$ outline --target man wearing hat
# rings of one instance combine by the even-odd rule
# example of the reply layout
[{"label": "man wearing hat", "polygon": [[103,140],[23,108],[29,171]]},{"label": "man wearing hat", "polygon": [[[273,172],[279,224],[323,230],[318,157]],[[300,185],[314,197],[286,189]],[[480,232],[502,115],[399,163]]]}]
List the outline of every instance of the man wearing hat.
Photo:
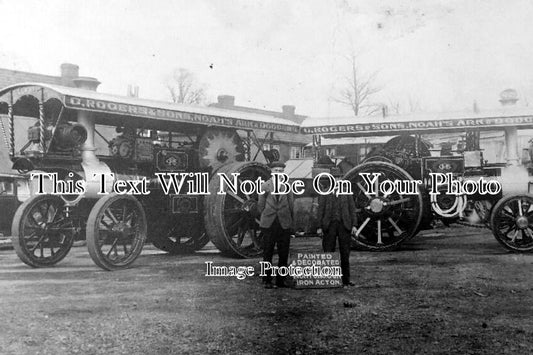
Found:
[{"label": "man wearing hat", "polygon": [[[317,228],[317,234],[323,238],[322,243],[324,252],[334,252],[336,247],[336,242],[338,237],[341,265],[343,286],[352,286],[355,284],[350,281],[350,270],[349,261],[351,242],[350,230],[353,235],[356,231],[357,217],[355,204],[352,195],[337,195],[337,190],[331,193],[326,195],[319,195],[318,202],[318,220],[322,228]],[[330,168],[330,173],[337,181],[341,181],[342,173],[337,167]]]},{"label": "man wearing hat", "polygon": [[[288,260],[291,230],[293,222],[293,211],[294,199],[292,193],[284,194],[273,194],[274,188],[273,179],[270,179],[263,184],[262,188],[264,194],[259,195],[258,207],[258,211],[261,215],[260,220],[260,226],[263,230],[264,252],[264,256],[263,260],[272,263],[274,248],[277,244],[278,260],[278,266],[288,266]],[[272,173],[284,173],[285,164],[278,162],[274,162],[269,165],[271,169]],[[264,278],[265,288],[273,288],[271,271],[267,270]],[[276,287],[286,287],[284,277],[276,274]]]}]

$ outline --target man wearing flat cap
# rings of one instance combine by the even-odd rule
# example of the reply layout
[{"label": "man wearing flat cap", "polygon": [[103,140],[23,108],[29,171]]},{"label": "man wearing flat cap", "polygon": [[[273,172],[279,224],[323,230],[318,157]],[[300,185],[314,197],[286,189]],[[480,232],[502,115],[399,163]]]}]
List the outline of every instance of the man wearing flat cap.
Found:
[{"label": "man wearing flat cap", "polygon": [[[317,233],[322,239],[322,244],[324,252],[335,252],[337,239],[338,239],[341,263],[342,277],[343,286],[352,286],[355,284],[350,281],[350,270],[349,261],[351,242],[351,234],[356,232],[357,219],[355,203],[352,195],[337,195],[337,190],[327,195],[319,195],[318,202],[318,220],[321,227],[317,229]],[[330,173],[337,181],[341,181],[342,174],[339,168],[335,167],[330,169]]]},{"label": "man wearing flat cap", "polygon": [[[258,210],[261,215],[260,220],[260,226],[263,231],[264,253],[263,260],[272,263],[274,248],[277,245],[278,259],[278,266],[288,266],[288,261],[290,241],[290,236],[293,223],[293,212],[294,198],[291,192],[287,194],[273,194],[274,188],[273,179],[270,179],[264,183],[262,187],[264,194],[259,195]],[[285,287],[285,278],[276,274],[276,285],[272,285],[272,277],[271,272],[267,270],[263,280],[266,288]],[[278,162],[274,162],[269,165],[272,173],[284,173],[285,164]]]}]

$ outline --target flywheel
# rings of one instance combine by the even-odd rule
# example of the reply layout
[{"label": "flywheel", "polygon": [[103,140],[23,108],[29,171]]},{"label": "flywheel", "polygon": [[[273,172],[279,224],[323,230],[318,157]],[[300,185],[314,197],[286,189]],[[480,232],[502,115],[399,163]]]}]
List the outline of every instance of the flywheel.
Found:
[{"label": "flywheel", "polygon": [[236,162],[241,162],[245,160],[244,148],[240,137],[235,130],[231,129],[217,128],[207,128],[199,137],[199,163],[201,168],[209,168],[215,170],[224,165]]}]

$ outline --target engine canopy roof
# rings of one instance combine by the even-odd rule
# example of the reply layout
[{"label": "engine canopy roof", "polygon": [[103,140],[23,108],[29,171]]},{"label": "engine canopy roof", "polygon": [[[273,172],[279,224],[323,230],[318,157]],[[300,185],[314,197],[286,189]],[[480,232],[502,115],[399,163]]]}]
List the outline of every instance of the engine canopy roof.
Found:
[{"label": "engine canopy roof", "polygon": [[180,104],[115,95],[101,93],[90,90],[40,83],[20,83],[0,90],[0,101],[13,105],[22,97],[31,96],[43,103],[52,99],[57,99],[67,109],[93,112],[97,124],[120,126],[128,124],[149,129],[172,130],[179,130],[183,124],[192,125],[229,127],[244,130],[252,130],[259,129],[284,132],[299,132],[299,125],[293,121],[273,116],[218,108]]},{"label": "engine canopy roof", "polygon": [[523,108],[511,107],[506,107],[500,109],[477,112],[470,111],[437,113],[426,113],[406,115],[374,116],[369,116],[334,118],[306,118],[301,125],[301,132],[305,134],[315,134],[325,136],[362,136],[369,135],[373,136],[396,135],[403,133],[432,133],[462,131],[473,129],[480,130],[500,130],[506,127],[516,127],[522,129],[533,129],[533,108],[527,107]]}]

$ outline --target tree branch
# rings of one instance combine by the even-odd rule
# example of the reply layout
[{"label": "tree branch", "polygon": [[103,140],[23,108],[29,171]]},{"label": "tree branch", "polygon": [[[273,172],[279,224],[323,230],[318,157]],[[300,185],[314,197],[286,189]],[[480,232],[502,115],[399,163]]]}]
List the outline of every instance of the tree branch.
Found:
[{"label": "tree branch", "polygon": [[167,84],[167,88],[169,91],[172,101],[176,103],[193,104],[199,104],[203,102],[205,98],[205,89],[197,82],[193,73],[186,69],[182,68],[177,68],[173,73],[171,82]]},{"label": "tree branch", "polygon": [[350,107],[356,117],[362,112],[369,114],[375,113],[377,109],[375,107],[376,105],[369,102],[372,96],[382,90],[380,88],[373,85],[378,73],[374,72],[368,75],[361,75],[356,56],[353,54],[345,57],[349,61],[350,75],[344,76],[345,86],[340,89],[337,96],[333,98],[333,101],[349,107]]}]

